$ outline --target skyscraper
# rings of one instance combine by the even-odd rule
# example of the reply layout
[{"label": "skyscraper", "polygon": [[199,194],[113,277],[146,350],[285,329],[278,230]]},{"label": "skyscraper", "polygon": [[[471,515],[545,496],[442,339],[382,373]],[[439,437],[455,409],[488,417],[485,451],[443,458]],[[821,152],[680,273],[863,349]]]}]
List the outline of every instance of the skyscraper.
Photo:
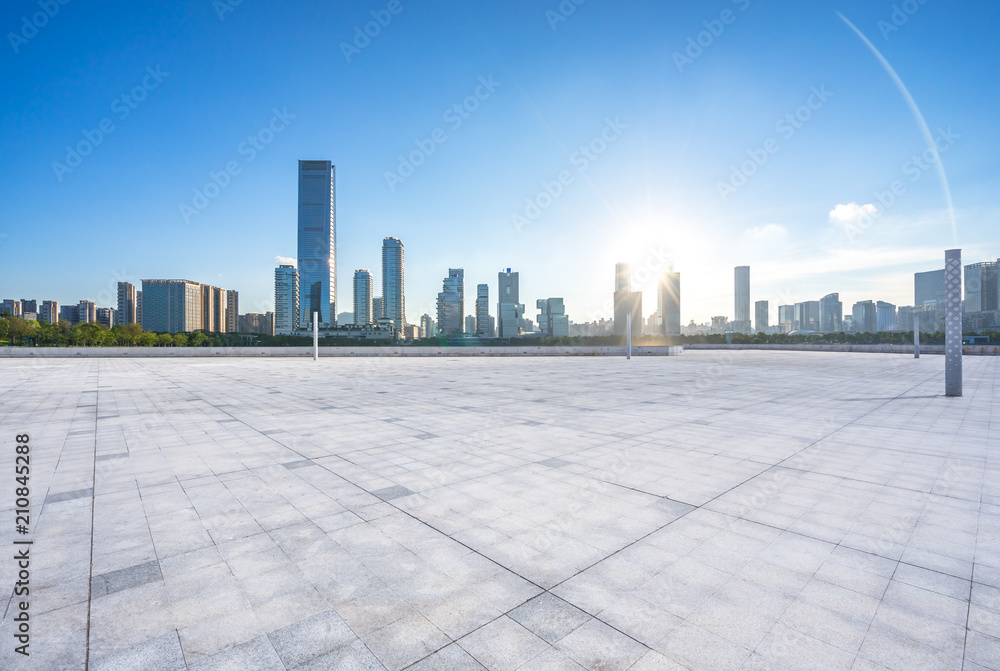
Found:
[{"label": "skyscraper", "polygon": [[33,313],[37,314],[37,300],[33,299],[21,299],[21,310],[22,314],[27,313]]},{"label": "skyscraper", "polygon": [[78,305],[78,317],[79,323],[96,323],[96,305],[93,301],[81,300]]},{"label": "skyscraper", "polygon": [[143,304],[143,300],[142,291],[138,290],[136,292],[136,324],[142,325]]},{"label": "skyscraper", "polygon": [[59,315],[59,302],[46,300],[47,301],[43,301],[41,309],[38,314],[38,321],[43,322],[55,324],[58,323]]},{"label": "skyscraper", "polygon": [[838,293],[832,293],[823,297],[819,302],[819,331],[826,333],[833,333],[842,331],[843,306]]},{"label": "skyscraper", "polygon": [[760,300],[755,303],[755,331],[758,332],[767,333],[769,328],[769,305],[767,300]]},{"label": "skyscraper", "polygon": [[539,331],[542,336],[552,338],[569,336],[569,319],[565,312],[564,302],[563,298],[549,298],[536,300],[536,306],[539,311],[538,322]]},{"label": "skyscraper", "polygon": [[464,305],[464,269],[449,269],[448,275],[443,281],[443,290],[438,294],[437,303],[437,327],[443,335],[461,335],[463,331]]},{"label": "skyscraper", "polygon": [[897,313],[896,306],[890,303],[882,301],[876,301],[876,330],[880,332],[897,331]]},{"label": "skyscraper", "polygon": [[519,274],[508,268],[498,273],[498,288],[497,337],[506,338],[518,336],[521,330],[521,321],[524,315],[524,305],[519,303]]},{"label": "skyscraper", "polygon": [[805,301],[794,304],[793,326],[795,330],[820,331],[820,301]]},{"label": "skyscraper", "polygon": [[659,283],[658,306],[661,317],[661,334],[666,335],[681,335],[680,304],[680,272],[667,271],[662,275]]},{"label": "skyscraper", "polygon": [[118,282],[117,287],[117,310],[115,315],[117,324],[121,325],[137,323],[136,289],[135,285],[127,282]]},{"label": "skyscraper", "polygon": [[354,276],[353,288],[354,308],[354,325],[366,325],[374,323],[372,294],[373,288],[373,279],[369,269],[356,269]]},{"label": "skyscraper", "polygon": [[945,290],[945,284],[944,269],[939,270],[915,273],[914,276],[914,307],[920,307],[931,304],[943,305]]},{"label": "skyscraper", "polygon": [[735,279],[735,315],[733,329],[739,332],[750,332],[750,266],[737,266],[734,273]]},{"label": "skyscraper", "polygon": [[967,313],[998,310],[998,262],[987,262],[967,265],[965,267],[965,299],[963,311]]},{"label": "skyscraper", "polygon": [[212,332],[226,333],[227,323],[226,317],[227,311],[227,301],[228,295],[225,289],[209,285],[201,285],[202,291],[202,324],[201,329]]},{"label": "skyscraper", "polygon": [[420,337],[425,338],[434,337],[436,329],[433,319],[427,314],[421,315],[420,324]]},{"label": "skyscraper", "polygon": [[293,265],[280,265],[275,271],[275,306],[274,329],[276,335],[292,335],[299,329],[299,321],[300,313],[298,300],[299,296],[298,271]]},{"label": "skyscraper", "polygon": [[467,315],[465,318],[465,327],[464,332],[466,335],[473,336],[476,334],[476,319],[474,315]]},{"label": "skyscraper", "polygon": [[335,166],[329,161],[307,161],[300,160],[298,164],[298,307],[299,311],[298,325],[311,325],[314,311],[319,313],[319,323],[321,328],[334,325],[336,317],[336,246],[335,201]]},{"label": "skyscraper", "polygon": [[493,334],[489,332],[489,293],[488,284],[479,284],[477,287],[477,295],[475,305],[475,335],[482,337],[493,337]]},{"label": "skyscraper", "polygon": [[623,262],[618,262],[615,268],[615,291],[613,297],[614,323],[614,335],[621,336],[626,335],[626,326],[631,312],[631,331],[633,336],[641,335],[642,327],[642,313],[641,292],[631,292],[631,277],[630,264]]},{"label": "skyscraper", "polygon": [[395,327],[401,331],[405,325],[404,268],[404,244],[396,237],[387,237],[383,240],[382,255],[382,313],[376,313],[375,318],[383,317],[390,319]]},{"label": "skyscraper", "polygon": [[787,333],[794,330],[794,305],[780,305],[778,309],[778,324],[782,332]]},{"label": "skyscraper", "polygon": [[870,300],[866,300],[855,303],[852,310],[852,319],[854,331],[859,333],[868,332],[875,332],[877,326],[876,305]]},{"label": "skyscraper", "polygon": [[234,333],[238,331],[239,311],[239,306],[238,291],[229,289],[226,293],[226,304],[225,321],[227,333]]}]

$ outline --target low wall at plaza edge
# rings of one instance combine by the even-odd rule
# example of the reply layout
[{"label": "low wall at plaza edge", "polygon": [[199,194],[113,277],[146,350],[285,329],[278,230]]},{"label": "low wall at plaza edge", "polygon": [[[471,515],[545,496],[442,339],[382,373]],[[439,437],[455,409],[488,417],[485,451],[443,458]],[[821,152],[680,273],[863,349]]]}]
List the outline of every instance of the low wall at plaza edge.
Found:
[{"label": "low wall at plaza edge", "polygon": [[[690,350],[707,349],[736,350],[775,350],[798,351],[842,352],[913,354],[913,345],[889,344],[731,344],[685,344],[684,348]],[[1000,345],[964,345],[963,350],[963,355],[979,355],[994,356],[1000,354]],[[920,345],[920,352],[927,355],[944,354],[945,345]]]},{"label": "low wall at plaza edge", "polygon": [[[313,347],[1,347],[0,358],[165,358],[188,357],[206,358],[219,357],[312,357]],[[319,357],[483,357],[550,356],[626,356],[626,346],[524,346],[476,347],[413,347],[399,346],[319,347]],[[683,352],[683,346],[632,346],[632,356],[677,356]]]}]

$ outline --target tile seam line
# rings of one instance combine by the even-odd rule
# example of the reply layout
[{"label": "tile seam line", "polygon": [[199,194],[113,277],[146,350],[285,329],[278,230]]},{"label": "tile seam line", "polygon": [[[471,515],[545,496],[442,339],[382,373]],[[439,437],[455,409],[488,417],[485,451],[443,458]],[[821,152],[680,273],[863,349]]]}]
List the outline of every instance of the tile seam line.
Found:
[{"label": "tile seam line", "polygon": [[84,671],[89,671],[90,655],[90,642],[93,596],[93,570],[95,523],[96,495],[96,463],[98,440],[98,422],[100,398],[100,359],[95,362],[97,370],[97,384],[95,390],[94,419],[94,442],[92,468],[91,520],[90,551],[88,577],[87,619],[85,661]]}]

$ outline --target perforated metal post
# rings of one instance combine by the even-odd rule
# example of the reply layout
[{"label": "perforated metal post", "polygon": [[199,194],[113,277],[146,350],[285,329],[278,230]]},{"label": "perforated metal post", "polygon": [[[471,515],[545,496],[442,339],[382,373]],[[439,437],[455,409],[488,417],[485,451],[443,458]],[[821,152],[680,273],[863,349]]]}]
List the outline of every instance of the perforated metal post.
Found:
[{"label": "perforated metal post", "polygon": [[629,311],[626,315],[626,326],[627,348],[627,359],[631,360],[631,312]]},{"label": "perforated metal post", "polygon": [[946,338],[945,349],[945,392],[947,396],[962,396],[962,309],[961,302],[962,274],[961,249],[946,250],[945,257],[945,334]]},{"label": "perforated metal post", "polygon": [[920,358],[920,319],[919,314],[914,314],[913,319],[914,343],[914,358]]}]

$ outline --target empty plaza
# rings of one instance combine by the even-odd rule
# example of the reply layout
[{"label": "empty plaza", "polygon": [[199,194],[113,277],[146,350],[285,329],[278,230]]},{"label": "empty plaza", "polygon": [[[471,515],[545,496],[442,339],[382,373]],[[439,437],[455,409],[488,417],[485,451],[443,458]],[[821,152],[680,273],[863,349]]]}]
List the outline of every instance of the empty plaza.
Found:
[{"label": "empty plaza", "polygon": [[[944,397],[944,358],[896,354],[699,350],[672,357],[339,358],[0,360],[1,491],[5,493],[0,582],[10,595],[19,576],[13,542],[30,539],[30,597],[9,597],[0,629],[0,669],[295,669],[452,670],[843,670],[1000,669],[1000,424],[997,357],[965,357],[963,397]],[[15,435],[30,434],[30,531],[15,531]],[[15,653],[18,603],[30,601],[30,658]]]}]

